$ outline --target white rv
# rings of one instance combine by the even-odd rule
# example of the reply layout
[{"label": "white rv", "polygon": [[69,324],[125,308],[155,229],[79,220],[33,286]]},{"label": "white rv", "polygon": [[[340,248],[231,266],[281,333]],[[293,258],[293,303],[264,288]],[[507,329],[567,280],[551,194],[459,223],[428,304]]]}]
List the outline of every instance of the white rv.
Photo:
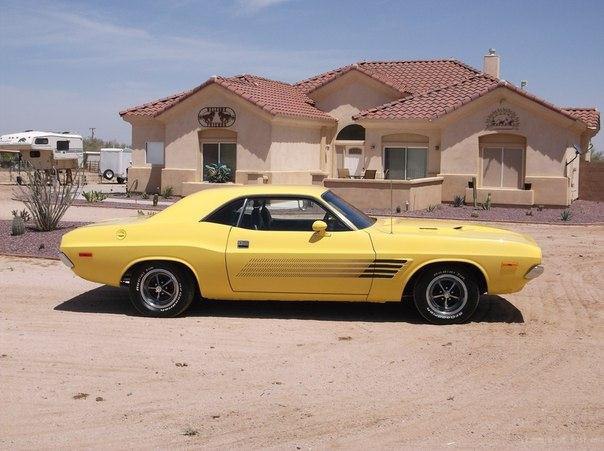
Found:
[{"label": "white rv", "polygon": [[77,163],[74,166],[81,166],[83,158],[83,140],[82,136],[65,132],[61,133],[29,130],[23,132],[7,134],[0,136],[0,150],[9,151],[20,152],[23,160],[28,161],[35,167],[41,169],[49,169],[55,166],[66,167],[73,165],[61,160],[72,160],[77,159]]}]

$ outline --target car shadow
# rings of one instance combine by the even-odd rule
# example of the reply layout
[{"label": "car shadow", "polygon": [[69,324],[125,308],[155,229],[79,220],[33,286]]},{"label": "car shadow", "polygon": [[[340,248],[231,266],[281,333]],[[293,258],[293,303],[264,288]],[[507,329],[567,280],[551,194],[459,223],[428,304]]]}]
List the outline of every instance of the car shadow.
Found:
[{"label": "car shadow", "polygon": [[[415,324],[425,323],[415,309],[411,300],[399,303],[337,302],[279,301],[217,301],[208,300],[201,302],[194,302],[187,312],[186,316],[250,318],[302,319],[328,321],[404,322]],[[102,286],[78,295],[57,305],[53,310],[86,313],[99,313],[137,316],[136,312],[129,302],[127,289],[107,286]],[[503,297],[487,295],[482,297],[477,310],[470,322],[515,323],[524,323],[523,313]]]}]

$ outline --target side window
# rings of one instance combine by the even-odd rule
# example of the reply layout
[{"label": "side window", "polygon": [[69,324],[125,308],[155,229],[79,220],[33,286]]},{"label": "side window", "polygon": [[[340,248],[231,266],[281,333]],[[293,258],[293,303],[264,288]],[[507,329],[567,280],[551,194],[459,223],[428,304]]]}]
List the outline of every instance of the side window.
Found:
[{"label": "side window", "polygon": [[57,151],[68,151],[69,149],[69,141],[67,140],[60,140],[62,141],[57,141]]},{"label": "side window", "polygon": [[286,231],[297,231],[312,232],[312,224],[318,220],[327,222],[327,231],[342,231],[349,230],[336,216],[324,209],[321,205],[310,199],[302,198],[248,198],[239,227],[255,230]]},{"label": "side window", "polygon": [[236,225],[243,207],[244,199],[238,199],[225,205],[214,212],[208,217],[203,221],[214,223],[232,226]]}]

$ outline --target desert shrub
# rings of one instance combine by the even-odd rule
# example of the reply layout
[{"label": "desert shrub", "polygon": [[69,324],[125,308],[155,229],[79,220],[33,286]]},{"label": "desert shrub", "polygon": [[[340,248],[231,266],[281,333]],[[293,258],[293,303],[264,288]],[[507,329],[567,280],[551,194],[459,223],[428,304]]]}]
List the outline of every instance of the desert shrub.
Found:
[{"label": "desert shrub", "polygon": [[465,203],[465,196],[457,195],[454,196],[453,205],[455,207],[460,207],[464,205]]},{"label": "desert shrub", "polygon": [[141,193],[141,199],[144,199],[145,200],[149,198],[149,194],[145,192]]},{"label": "desert shrub", "polygon": [[561,212],[560,217],[561,220],[567,222],[565,221],[570,221],[572,218],[572,213],[569,209],[565,209],[565,210]]},{"label": "desert shrub", "polygon": [[100,191],[92,190],[87,192],[83,190],[82,194],[87,202],[92,203],[101,202],[107,198],[107,194],[104,193]]},{"label": "desert shrub", "polygon": [[436,204],[430,204],[427,209],[428,212],[433,212],[437,210],[438,209],[438,205]]},{"label": "desert shrub", "polygon": [[231,169],[224,164],[218,163],[213,163],[205,166],[207,173],[207,178],[208,182],[213,183],[225,183],[231,180]]},{"label": "desert shrub", "polygon": [[48,231],[56,229],[59,222],[77,195],[82,182],[82,170],[77,170],[73,176],[71,183],[59,183],[56,170],[45,170],[35,169],[27,163],[23,169],[26,175],[15,194],[18,200],[24,203],[38,229],[44,231]]},{"label": "desert shrub", "polygon": [[166,186],[161,193],[161,196],[166,199],[169,199],[173,194],[174,189],[173,188],[172,186]]}]

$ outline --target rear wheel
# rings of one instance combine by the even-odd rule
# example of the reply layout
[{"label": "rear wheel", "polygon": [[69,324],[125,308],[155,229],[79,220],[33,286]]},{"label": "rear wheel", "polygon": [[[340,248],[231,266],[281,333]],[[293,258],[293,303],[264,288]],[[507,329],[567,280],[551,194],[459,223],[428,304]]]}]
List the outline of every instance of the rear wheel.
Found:
[{"label": "rear wheel", "polygon": [[116,180],[118,184],[123,184],[125,182],[125,178],[117,176]]},{"label": "rear wheel", "polygon": [[453,265],[443,265],[425,270],[417,280],[414,290],[414,303],[419,313],[428,321],[435,324],[447,324],[462,323],[468,320],[475,311],[478,305],[480,294],[479,286],[473,275],[464,269]]},{"label": "rear wheel", "polygon": [[164,262],[150,262],[141,265],[133,272],[130,283],[130,299],[137,311],[146,316],[161,317],[172,317],[180,315],[189,307],[196,293],[195,281],[191,274],[180,266],[172,263]]},{"label": "rear wheel", "polygon": [[104,178],[108,180],[112,180],[114,176],[114,172],[112,170],[108,169],[104,171],[103,176]]}]

